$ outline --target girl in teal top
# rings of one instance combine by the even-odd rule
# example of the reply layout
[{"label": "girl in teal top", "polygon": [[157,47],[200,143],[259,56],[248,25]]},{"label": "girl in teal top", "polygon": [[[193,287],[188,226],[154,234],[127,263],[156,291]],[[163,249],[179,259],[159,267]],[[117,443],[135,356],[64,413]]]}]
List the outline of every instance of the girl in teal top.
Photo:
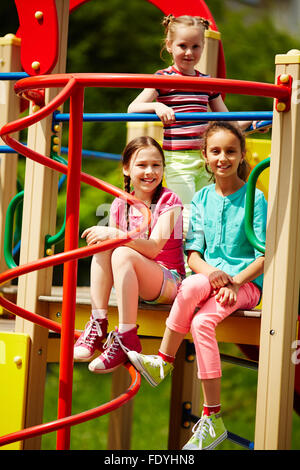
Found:
[{"label": "girl in teal top", "polygon": [[[198,369],[198,376],[201,380],[204,401],[203,414],[193,429],[193,435],[183,449],[190,450],[212,449],[228,436],[220,414],[221,380],[221,367],[220,356],[215,333],[216,326],[233,312],[239,309],[253,309],[260,301],[263,278],[264,256],[251,246],[246,236],[244,227],[246,194],[248,169],[245,159],[245,139],[239,128],[228,122],[214,122],[207,129],[203,152],[207,167],[213,176],[215,184],[205,187],[195,194],[191,206],[190,226],[185,247],[188,257],[188,263],[194,274],[188,277],[182,282],[166,323],[167,327],[157,356],[146,356],[132,351],[128,353],[128,357],[135,366],[153,386],[158,385],[168,372],[172,370],[175,355],[185,335],[190,331],[194,340]],[[254,230],[261,242],[265,242],[267,205],[262,192],[256,190],[254,214]]]},{"label": "girl in teal top", "polygon": [[[190,227],[185,247],[186,252],[195,251],[199,253],[207,263],[233,276],[237,274],[248,266],[255,259],[262,256],[261,252],[257,251],[249,242],[246,236],[244,219],[245,215],[245,208],[247,183],[234,193],[227,196],[221,196],[216,190],[216,185],[207,186],[195,194],[191,204],[191,212]],[[257,236],[261,240],[265,240],[265,228],[267,205],[264,195],[260,190],[256,189],[255,195],[254,214],[254,230]],[[263,282],[263,273],[252,281],[261,291]]]}]

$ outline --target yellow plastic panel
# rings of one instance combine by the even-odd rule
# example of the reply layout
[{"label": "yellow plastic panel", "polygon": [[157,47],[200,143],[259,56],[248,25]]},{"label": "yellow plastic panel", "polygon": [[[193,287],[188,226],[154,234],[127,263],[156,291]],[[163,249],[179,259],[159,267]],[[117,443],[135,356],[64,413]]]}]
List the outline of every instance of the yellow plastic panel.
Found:
[{"label": "yellow plastic panel", "polygon": [[[251,170],[259,163],[269,157],[271,153],[271,141],[266,139],[252,139],[250,138],[246,140],[247,155],[246,156],[247,160],[251,167]],[[268,199],[269,175],[269,168],[268,168],[262,172],[259,177],[257,183],[257,188],[264,192],[266,199]]]},{"label": "yellow plastic panel", "polygon": [[[0,428],[0,434],[1,436],[24,429],[24,419],[26,399],[27,377],[30,343],[30,339],[28,335],[21,333],[8,333],[0,332]],[[22,442],[16,442],[0,448],[2,450],[18,450],[22,449]]]}]

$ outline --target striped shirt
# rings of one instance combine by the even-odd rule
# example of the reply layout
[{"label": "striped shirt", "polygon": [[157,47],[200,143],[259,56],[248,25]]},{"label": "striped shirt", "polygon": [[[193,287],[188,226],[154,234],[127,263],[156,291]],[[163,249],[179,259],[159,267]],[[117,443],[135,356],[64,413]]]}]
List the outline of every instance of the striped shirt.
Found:
[{"label": "striped shirt", "polygon": [[[202,148],[203,135],[207,127],[207,121],[176,121],[174,124],[164,127],[163,150],[196,150]],[[157,89],[158,94],[157,101],[162,103],[173,109],[175,113],[194,113],[207,112],[209,102],[219,96],[219,93],[209,92],[184,91],[175,89]],[[183,76],[173,65],[167,68],[156,72],[157,75],[163,75],[172,76],[176,75]],[[195,70],[197,77],[210,77],[201,73]]]}]

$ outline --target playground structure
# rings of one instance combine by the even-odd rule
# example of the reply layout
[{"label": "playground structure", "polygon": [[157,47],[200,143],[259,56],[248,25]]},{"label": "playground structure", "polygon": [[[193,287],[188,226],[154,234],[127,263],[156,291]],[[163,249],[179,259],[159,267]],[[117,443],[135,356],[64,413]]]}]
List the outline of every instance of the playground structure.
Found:
[{"label": "playground structure", "polygon": [[[53,58],[50,65],[34,59],[35,49],[25,41],[23,50],[23,34],[33,21],[40,21],[35,15],[35,2],[26,2],[27,8],[21,22],[22,64],[20,58],[20,39],[9,36],[0,43],[6,58],[4,72],[18,72],[23,68],[31,77],[18,81],[15,87],[16,93],[30,96],[30,90],[45,89],[45,105],[38,110],[31,105],[31,112],[28,117],[14,121],[19,115],[19,100],[10,82],[5,82],[5,100],[1,136],[6,144],[27,157],[24,196],[20,266],[8,271],[1,265],[0,285],[20,276],[16,307],[4,292],[0,305],[17,315],[13,333],[0,333],[0,365],[6,368],[6,385],[10,381],[18,391],[17,427],[2,432],[9,435],[0,437],[0,445],[7,445],[25,438],[23,449],[39,448],[41,433],[58,429],[57,448],[64,449],[69,447],[71,425],[118,408],[119,425],[111,425],[110,448],[129,448],[124,431],[130,419],[130,402],[124,406],[138,391],[140,378],[132,366],[126,366],[131,376],[131,383],[127,391],[123,393],[128,374],[124,367],[116,373],[113,386],[117,399],[92,411],[71,418],[73,351],[76,311],[76,329],[82,329],[89,315],[88,301],[83,308],[76,307],[76,267],[78,258],[88,256],[111,245],[105,242],[99,247],[78,249],[78,224],[80,183],[84,182],[122,197],[123,192],[80,172],[82,141],[83,95],[85,86],[152,87],[157,83],[168,85],[171,79],[149,75],[65,74],[66,45],[69,4],[65,0],[56,0],[48,4],[56,7],[59,34],[58,51],[53,46],[46,58]],[[255,449],[286,449],[290,448],[291,422],[295,384],[295,365],[291,359],[293,344],[297,337],[299,286],[299,193],[300,165],[297,153],[300,138],[295,131],[300,117],[297,101],[292,99],[292,82],[300,83],[300,51],[276,56],[276,85],[228,80],[224,79],[224,61],[219,33],[212,21],[212,30],[208,31],[205,51],[199,69],[217,79],[204,79],[200,89],[214,89],[223,93],[255,94],[274,97],[272,144],[268,197],[269,201],[264,290],[262,313],[241,312],[228,318],[218,329],[217,334],[220,341],[260,347],[255,442]],[[181,404],[190,401],[192,413],[197,413],[199,385],[195,378],[195,362],[186,361],[184,349],[181,349],[173,376],[169,448],[179,448],[187,438],[189,430],[181,426]],[[60,333],[60,382],[58,418],[57,422],[40,425],[42,421],[44,381],[48,350],[57,358],[57,340],[50,342],[48,330]],[[55,232],[56,201],[58,180],[58,172],[67,174],[67,208],[64,253],[44,257],[45,236]],[[61,129],[59,123],[52,127],[52,114],[70,98],[69,151],[68,167],[49,158],[53,136],[60,139]],[[3,238],[4,224],[3,215],[15,191],[16,171],[16,157],[6,154],[1,160],[1,248]],[[168,308],[145,308],[139,312],[140,334],[144,337],[150,336],[161,337]],[[181,11],[177,2],[153,2],[167,14],[200,14],[212,19],[203,1],[191,2],[191,6]],[[51,296],[52,284],[52,266],[65,262],[62,303]],[[158,138],[162,128],[151,123],[142,127],[128,126],[128,140],[139,132],[150,133]],[[13,138],[22,129],[29,126],[27,148]],[[196,89],[200,86],[191,78],[180,79],[175,80],[184,89]],[[144,225],[149,223],[149,212],[140,203],[140,209],[145,216]],[[112,324],[117,315],[116,305],[111,305],[109,313],[112,317]],[[62,324],[58,325],[56,316],[57,306],[62,312]],[[85,2],[76,1],[70,4],[74,8]],[[153,350],[153,344],[148,341],[144,348]],[[0,407],[8,408],[6,403],[0,403]],[[108,243],[121,244],[120,240]],[[17,2],[21,12],[21,0]]]}]

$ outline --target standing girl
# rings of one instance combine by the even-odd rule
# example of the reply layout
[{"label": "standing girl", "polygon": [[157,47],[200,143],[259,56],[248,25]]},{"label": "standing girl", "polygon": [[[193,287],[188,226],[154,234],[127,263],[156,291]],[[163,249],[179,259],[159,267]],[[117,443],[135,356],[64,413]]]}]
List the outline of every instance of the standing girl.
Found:
[{"label": "standing girl", "polygon": [[[182,240],[182,204],[178,196],[170,190],[162,187],[164,164],[164,154],[159,144],[150,137],[139,137],[129,143],[123,153],[123,168],[125,191],[130,192],[132,186],[134,196],[146,204],[152,210],[152,217],[150,233],[141,235],[123,246],[93,255],[91,267],[91,294],[92,312],[90,320],[74,347],[74,358],[78,360],[86,360],[90,359],[106,337],[108,324],[107,313],[109,297],[113,284],[115,288],[119,313],[119,325],[115,331],[111,331],[104,346],[104,352],[89,364],[89,368],[92,372],[101,373],[111,372],[126,361],[128,350],[141,351],[141,347],[137,332],[136,322],[139,296],[145,301],[152,303],[172,303],[177,293],[177,289],[185,275],[184,268]],[[135,207],[127,205],[123,199],[116,198],[111,207],[109,227],[94,226],[85,230],[82,235],[89,245],[97,243],[109,238],[123,237],[128,230],[133,230],[142,224],[143,217]]]},{"label": "standing girl", "polygon": [[[207,112],[209,106],[213,112],[227,112],[228,110],[219,93],[195,91],[187,91],[171,89],[144,89],[128,107],[128,112],[156,113],[161,120],[164,127],[163,148],[165,152],[166,164],[165,177],[167,186],[179,195],[185,207],[184,212],[184,232],[188,229],[189,212],[188,207],[196,191],[209,184],[210,176],[206,171],[203,156],[199,152],[203,146],[203,135],[207,126],[207,122],[201,121],[176,121],[175,113]],[[156,74],[167,76],[193,76],[198,78],[200,83],[202,77],[208,77],[194,68],[200,59],[204,48],[204,34],[209,25],[208,21],[200,17],[186,16],[175,17],[170,15],[163,20],[166,36],[164,47],[172,57],[174,64],[165,69],[157,71]],[[239,123],[243,129],[248,127],[250,122]]]},{"label": "standing girl", "polygon": [[[158,356],[144,356],[133,352],[129,353],[129,358],[137,368],[153,386],[157,385],[173,367],[172,363],[186,332],[191,331],[196,351],[198,376],[201,380],[204,398],[204,407],[202,416],[193,429],[193,436],[183,449],[210,449],[226,438],[227,433],[220,414],[221,376],[220,356],[215,333],[216,326],[234,311],[240,309],[252,309],[258,304],[261,296],[263,279],[264,256],[249,244],[244,228],[247,166],[245,159],[245,140],[239,129],[231,124],[224,122],[214,122],[208,128],[204,144],[204,154],[207,165],[214,177],[215,184],[207,186],[195,194],[192,203],[190,228],[185,246],[188,256],[188,263],[194,274],[184,280],[179,290],[166,323],[167,325]],[[254,213],[254,229],[257,236],[261,241],[265,241],[267,205],[263,193],[256,189]]]}]

